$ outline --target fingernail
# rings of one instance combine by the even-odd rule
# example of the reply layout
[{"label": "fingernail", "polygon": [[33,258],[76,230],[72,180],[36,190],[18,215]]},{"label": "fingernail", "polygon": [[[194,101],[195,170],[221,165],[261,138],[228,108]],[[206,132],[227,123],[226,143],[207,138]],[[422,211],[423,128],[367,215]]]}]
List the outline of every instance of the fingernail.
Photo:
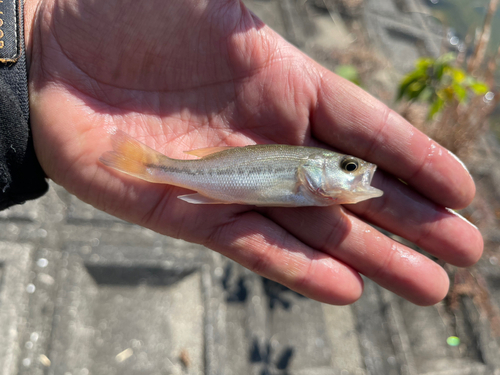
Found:
[{"label": "fingernail", "polygon": [[478,229],[477,226],[476,226],[471,222],[458,213],[452,209],[448,208],[445,209],[450,213],[453,214],[459,218],[463,220],[476,229]]},{"label": "fingernail", "polygon": [[459,157],[457,156],[453,153],[451,151],[447,150],[450,155],[461,164],[464,169],[470,174],[470,173],[468,169],[461,159],[457,158]]}]

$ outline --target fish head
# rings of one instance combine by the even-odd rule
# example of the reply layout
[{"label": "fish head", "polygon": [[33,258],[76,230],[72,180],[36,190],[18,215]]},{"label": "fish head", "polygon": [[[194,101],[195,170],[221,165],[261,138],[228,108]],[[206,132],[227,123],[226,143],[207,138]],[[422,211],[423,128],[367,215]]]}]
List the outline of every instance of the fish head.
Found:
[{"label": "fish head", "polygon": [[376,165],[355,157],[347,155],[336,155],[335,157],[327,158],[324,165],[324,190],[326,195],[335,196],[340,204],[346,204],[355,203],[372,198],[383,196],[383,191],[370,185],[377,167]]},{"label": "fish head", "polygon": [[331,152],[322,154],[321,157],[316,156],[308,160],[303,167],[302,176],[301,180],[305,183],[310,193],[314,195],[319,200],[323,200],[327,204],[350,204],[373,198],[383,196],[383,191],[370,185],[377,167],[376,165],[355,157]]}]

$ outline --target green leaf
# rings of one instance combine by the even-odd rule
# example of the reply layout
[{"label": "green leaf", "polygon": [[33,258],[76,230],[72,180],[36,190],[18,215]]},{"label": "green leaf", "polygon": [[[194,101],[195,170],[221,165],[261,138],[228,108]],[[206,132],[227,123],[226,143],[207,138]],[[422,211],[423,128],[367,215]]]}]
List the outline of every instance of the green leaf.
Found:
[{"label": "green leaf", "polygon": [[482,82],[477,81],[469,85],[469,88],[477,95],[482,95],[486,94],[489,90],[489,86]]},{"label": "green leaf", "polygon": [[459,102],[463,102],[466,100],[467,96],[467,90],[463,87],[460,85],[456,83],[455,83],[451,86],[454,92],[456,97],[458,97]]},{"label": "green leaf", "polygon": [[451,86],[447,86],[440,89],[436,92],[439,97],[446,102],[451,102],[453,99],[455,95],[455,91]]},{"label": "green leaf", "polygon": [[426,85],[421,81],[416,81],[409,85],[407,91],[407,95],[410,100],[414,100],[417,99],[426,87]]},{"label": "green leaf", "polygon": [[415,66],[415,70],[406,75],[401,81],[398,88],[397,100],[406,99],[412,101],[417,100],[429,102],[430,106],[429,118],[431,118],[441,111],[446,104],[458,101],[461,103],[467,100],[472,94],[477,95],[484,95],[489,91],[489,87],[483,82],[477,80],[461,68],[456,67],[456,53],[448,53],[436,59],[430,58],[421,58],[416,61]]},{"label": "green leaf", "polygon": [[415,74],[415,72],[412,73],[404,77],[399,86],[398,93],[396,100],[400,100],[404,97],[403,96],[407,95],[408,87],[412,84],[422,78],[420,74]]},{"label": "green leaf", "polygon": [[454,61],[456,57],[454,53],[449,53],[440,57],[434,61],[433,67],[434,73],[434,77],[440,82],[443,78],[444,74],[449,72],[449,70],[454,68],[450,65],[450,62]]},{"label": "green leaf", "polygon": [[351,65],[341,65],[336,68],[335,71],[336,74],[354,83],[359,86],[361,84],[359,74],[357,68]]},{"label": "green leaf", "polygon": [[404,84],[408,85],[417,80],[423,80],[427,79],[427,75],[425,71],[413,71],[402,79],[401,83]]},{"label": "green leaf", "polygon": [[418,58],[415,64],[416,69],[419,70],[425,71],[432,66],[435,62],[435,60],[430,58]]},{"label": "green leaf", "polygon": [[431,105],[428,116],[429,119],[432,119],[436,114],[442,110],[445,104],[445,102],[442,98],[438,97],[437,97],[433,104]]},{"label": "green leaf", "polygon": [[430,103],[431,102],[435,99],[432,98],[435,96],[435,90],[429,86],[426,86],[422,92],[419,97],[420,100],[425,101]]},{"label": "green leaf", "polygon": [[463,70],[456,68],[451,68],[449,73],[452,78],[455,82],[460,83],[464,82],[466,79],[467,75]]},{"label": "green leaf", "polygon": [[434,67],[434,75],[437,80],[440,81],[442,80],[443,75],[446,66],[443,64],[435,64]]},{"label": "green leaf", "polygon": [[436,61],[443,64],[449,65],[451,62],[456,60],[456,54],[453,52],[449,52],[439,57]]}]

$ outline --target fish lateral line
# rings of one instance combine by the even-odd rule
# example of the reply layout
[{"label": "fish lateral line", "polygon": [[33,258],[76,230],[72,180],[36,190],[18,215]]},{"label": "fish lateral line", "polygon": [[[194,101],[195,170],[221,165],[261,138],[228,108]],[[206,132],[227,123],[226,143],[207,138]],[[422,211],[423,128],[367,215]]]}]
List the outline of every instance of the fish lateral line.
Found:
[{"label": "fish lateral line", "polygon": [[189,189],[198,192],[178,197],[186,202],[194,204],[244,204],[260,206],[294,207],[307,206],[326,206],[336,204],[352,204],[383,195],[383,191],[371,186],[371,181],[377,166],[358,158],[319,148],[300,146],[276,145],[255,145],[239,147],[211,147],[185,152],[202,158],[194,160],[183,160],[170,158],[140,142],[122,131],[118,131],[111,136],[113,151],[104,152],[98,160],[106,166],[149,182],[167,184]]}]

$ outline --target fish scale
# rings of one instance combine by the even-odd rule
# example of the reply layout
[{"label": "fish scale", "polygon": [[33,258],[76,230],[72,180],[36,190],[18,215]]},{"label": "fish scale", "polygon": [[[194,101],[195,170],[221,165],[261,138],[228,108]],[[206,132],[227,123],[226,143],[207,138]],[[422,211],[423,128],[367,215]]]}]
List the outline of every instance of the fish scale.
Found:
[{"label": "fish scale", "polygon": [[[243,163],[231,159],[231,167],[206,164],[203,160],[195,161],[189,167],[194,174],[187,174],[177,167],[162,166],[157,169],[157,177],[174,182],[178,186],[187,187],[196,185],[198,189],[210,194],[210,196],[220,199],[229,195],[239,200],[249,199],[254,200],[268,198],[273,195],[282,195],[285,199],[294,190],[297,183],[297,163],[292,163],[288,160],[283,160],[282,165],[276,166],[271,159],[259,166]],[[225,155],[229,159],[232,155]]]},{"label": "fish scale", "polygon": [[207,204],[248,204],[264,206],[324,206],[335,204],[355,203],[367,199],[380,196],[384,193],[370,185],[376,166],[358,158],[318,148],[311,147],[280,145],[258,145],[230,148],[215,148],[196,150],[188,153],[204,156],[196,160],[180,160],[170,158],[150,148],[122,132],[118,132],[112,136],[113,150],[103,154],[99,160],[106,165],[149,182],[169,184],[193,190],[197,193],[178,197],[190,203]]}]

